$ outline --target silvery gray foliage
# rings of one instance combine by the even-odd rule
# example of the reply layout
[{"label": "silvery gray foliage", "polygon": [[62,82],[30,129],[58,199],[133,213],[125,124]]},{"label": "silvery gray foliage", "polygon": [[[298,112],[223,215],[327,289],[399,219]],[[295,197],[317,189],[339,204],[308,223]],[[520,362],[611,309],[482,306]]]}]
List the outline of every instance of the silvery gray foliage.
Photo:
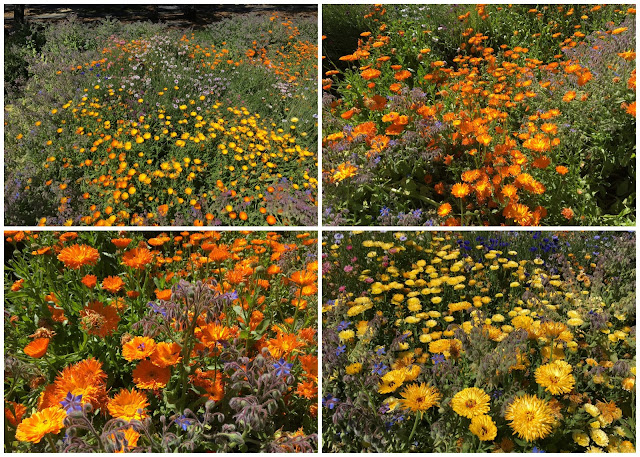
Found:
[{"label": "silvery gray foliage", "polygon": [[[107,421],[99,434],[93,423],[93,407],[88,403],[83,406],[82,410],[70,412],[64,420],[65,433],[60,450],[64,452],[114,452],[121,449],[128,444],[123,432],[131,427],[142,435],[152,436],[148,429],[151,423],[149,418],[142,421],[135,420],[129,421],[117,418]],[[134,452],[151,452],[152,446],[137,446]]]},{"label": "silvery gray foliage", "polygon": [[232,373],[229,380],[230,389],[235,392],[242,392],[243,396],[230,398],[229,405],[236,412],[234,418],[240,430],[252,429],[261,430],[266,427],[270,415],[275,413],[278,408],[278,403],[290,385],[295,381],[292,375],[278,376],[273,361],[267,349],[263,349],[263,352],[252,360],[246,356],[225,364],[225,371]]},{"label": "silvery gray foliage", "polygon": [[172,298],[167,301],[159,299],[157,303],[149,302],[150,309],[140,321],[134,324],[133,329],[142,328],[144,336],[153,337],[163,332],[172,333],[174,325],[180,328],[188,328],[192,322],[193,316],[199,316],[204,313],[207,322],[212,322],[218,319],[225,305],[233,300],[230,294],[221,294],[208,286],[216,284],[198,281],[194,284],[181,280],[172,287]]}]

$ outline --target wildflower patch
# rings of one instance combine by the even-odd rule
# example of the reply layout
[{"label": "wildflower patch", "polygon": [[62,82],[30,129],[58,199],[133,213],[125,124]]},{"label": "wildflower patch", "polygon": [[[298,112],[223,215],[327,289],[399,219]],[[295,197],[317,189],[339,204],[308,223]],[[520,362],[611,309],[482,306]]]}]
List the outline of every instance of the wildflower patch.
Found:
[{"label": "wildflower patch", "polygon": [[358,233],[324,232],[323,239],[323,336],[323,450],[336,452],[635,452],[636,307],[635,234],[622,232],[464,232]]},{"label": "wildflower patch", "polygon": [[323,181],[324,221],[331,225],[632,225],[635,221],[635,8],[631,5],[397,5],[324,5],[323,126]]},{"label": "wildflower patch", "polygon": [[[310,18],[291,19],[274,14],[232,18],[191,33],[146,23],[124,25],[109,20],[94,26],[81,25],[73,20],[32,32],[46,44],[27,43],[39,58],[25,57],[29,78],[5,99],[10,108],[5,126],[5,217],[12,225],[314,225],[317,218],[317,156],[316,21]],[[82,46],[74,45],[79,36],[86,38]],[[19,54],[23,48],[16,44],[12,49]]]},{"label": "wildflower patch", "polygon": [[5,265],[5,429],[5,452],[314,452],[317,448],[317,240],[310,233],[222,232],[143,233],[133,232],[5,232],[8,259]]}]

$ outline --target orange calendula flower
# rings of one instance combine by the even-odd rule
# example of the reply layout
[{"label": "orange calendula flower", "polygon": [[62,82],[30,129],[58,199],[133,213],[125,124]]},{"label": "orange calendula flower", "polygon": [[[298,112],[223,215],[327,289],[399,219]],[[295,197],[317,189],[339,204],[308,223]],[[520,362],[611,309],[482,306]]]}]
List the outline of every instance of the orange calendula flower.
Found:
[{"label": "orange calendula flower", "polygon": [[574,216],[574,213],[572,209],[570,208],[564,208],[561,212],[561,213],[567,220],[571,220]]},{"label": "orange calendula flower", "polygon": [[205,325],[200,327],[200,328],[197,332],[197,336],[205,346],[211,349],[215,348],[219,342],[227,342],[234,333],[231,328],[212,322]]},{"label": "orange calendula flower", "polygon": [[568,174],[569,170],[567,167],[561,165],[555,167],[556,172],[562,175]]},{"label": "orange calendula flower", "polygon": [[84,309],[80,311],[80,324],[89,334],[96,335],[103,338],[111,334],[117,327],[120,319],[116,307],[109,305],[105,305],[97,301],[91,301]]},{"label": "orange calendula flower", "polygon": [[15,436],[19,441],[35,443],[39,443],[48,433],[58,434],[63,429],[63,422],[67,415],[66,411],[59,405],[44,409],[35,413],[30,417],[25,419],[18,425]]},{"label": "orange calendula flower", "polygon": [[211,400],[216,401],[220,401],[224,396],[224,382],[223,378],[224,374],[216,370],[210,370],[204,371],[200,368],[197,368],[195,374],[190,376],[190,380],[195,386],[203,388],[207,392],[206,396]]},{"label": "orange calendula flower", "polygon": [[154,352],[156,345],[155,341],[153,339],[146,337],[136,336],[128,342],[123,345],[122,354],[127,361],[139,360],[147,358]]},{"label": "orange calendula flower", "polygon": [[634,117],[636,117],[636,103],[635,101],[629,104],[625,103],[621,104],[621,108],[625,110],[626,113]]},{"label": "orange calendula flower", "polygon": [[125,248],[131,243],[132,239],[128,238],[115,238],[117,239],[112,239],[111,242],[117,247],[121,249]]},{"label": "orange calendula flower", "polygon": [[148,264],[152,261],[153,257],[149,249],[143,247],[139,247],[128,251],[124,254],[123,259],[123,264],[135,269],[143,269]]},{"label": "orange calendula flower", "polygon": [[366,80],[370,80],[378,78],[381,74],[381,71],[374,69],[370,68],[365,70],[361,73],[361,77]]},{"label": "orange calendula flower", "polygon": [[156,289],[155,292],[156,298],[159,300],[163,300],[167,301],[171,299],[172,294],[172,290],[171,289],[167,289],[163,290]]},{"label": "orange calendula flower", "polygon": [[231,254],[228,249],[226,245],[221,244],[219,245],[215,245],[210,249],[209,258],[210,259],[215,262],[222,262],[230,258]]},{"label": "orange calendula flower", "polygon": [[64,263],[67,268],[78,269],[85,265],[95,265],[99,258],[99,253],[97,249],[87,245],[80,245],[76,244],[65,248],[60,252],[57,258]]},{"label": "orange calendula flower", "polygon": [[451,192],[454,197],[459,198],[463,198],[469,194],[471,189],[469,185],[465,183],[457,183],[453,185]]},{"label": "orange calendula flower", "polygon": [[134,420],[142,420],[148,416],[146,409],[149,404],[145,395],[133,389],[129,390],[123,389],[112,399],[108,402],[107,407],[110,414],[114,417],[129,421]]},{"label": "orange calendula flower", "polygon": [[142,360],[132,372],[133,380],[138,388],[154,390],[166,387],[171,375],[171,370],[166,367],[159,367],[157,366],[149,360]]},{"label": "orange calendula flower", "polygon": [[116,293],[121,290],[124,285],[124,282],[121,277],[117,276],[108,276],[103,280],[101,285],[102,289],[115,294]]},{"label": "orange calendula flower", "polygon": [[48,346],[50,339],[48,338],[37,338],[28,344],[24,349],[25,354],[33,358],[41,358],[46,354]]},{"label": "orange calendula flower", "polygon": [[343,163],[339,165],[336,171],[332,176],[334,181],[339,182],[343,181],[345,179],[355,176],[357,173],[358,168],[355,166],[348,163]]},{"label": "orange calendula flower", "polygon": [[402,70],[396,73],[395,72],[394,78],[399,81],[402,81],[411,77],[411,72],[407,70]]},{"label": "orange calendula flower", "polygon": [[180,345],[174,342],[169,343],[165,342],[159,342],[156,346],[155,350],[151,356],[151,362],[155,365],[162,368],[175,365],[181,360],[180,354],[182,349]]},{"label": "orange calendula flower", "polygon": [[[127,430],[115,432],[122,435],[119,439],[116,439],[115,433],[109,437],[116,442],[116,446],[119,443],[120,448],[115,450],[116,453],[123,453],[127,451],[137,447],[137,443],[140,436],[140,434],[131,427],[126,429]],[[124,444],[124,440],[126,440],[126,445]]]},{"label": "orange calendula flower", "polygon": [[5,408],[5,419],[16,428],[21,421],[26,411],[26,407],[22,404],[11,401],[7,401]]},{"label": "orange calendula flower", "polygon": [[452,206],[448,203],[443,203],[445,204],[440,205],[437,211],[438,215],[441,217],[445,217],[449,214],[450,214],[452,210]]},{"label": "orange calendula flower", "polygon": [[305,343],[301,341],[297,338],[297,335],[292,333],[288,334],[279,333],[275,339],[268,340],[266,345],[272,356],[276,359],[287,357],[291,354],[298,351],[298,349],[305,346]]},{"label": "orange calendula flower", "polygon": [[49,398],[43,398],[43,401],[49,401],[55,404],[61,401],[70,393],[76,396],[82,395],[82,404],[90,403],[96,409],[102,407],[106,399],[106,380],[107,376],[102,369],[102,364],[93,357],[69,366],[65,367],[54,382],[53,389],[49,394]]},{"label": "orange calendula flower", "polygon": [[96,286],[97,282],[97,278],[95,275],[90,274],[86,275],[85,275],[80,282],[89,288],[93,288]]},{"label": "orange calendula flower", "polygon": [[19,280],[13,283],[11,287],[11,291],[17,292],[17,291],[21,290],[25,281],[24,279],[19,279]]},{"label": "orange calendula flower", "polygon": [[306,270],[294,272],[291,277],[287,279],[297,285],[300,289],[300,295],[306,296],[306,295],[314,295],[317,291],[316,280],[317,282],[317,275],[312,272]]},{"label": "orange calendula flower", "polygon": [[298,383],[295,393],[300,396],[305,398],[312,399],[317,396],[317,385],[312,381],[307,381],[305,382]]}]

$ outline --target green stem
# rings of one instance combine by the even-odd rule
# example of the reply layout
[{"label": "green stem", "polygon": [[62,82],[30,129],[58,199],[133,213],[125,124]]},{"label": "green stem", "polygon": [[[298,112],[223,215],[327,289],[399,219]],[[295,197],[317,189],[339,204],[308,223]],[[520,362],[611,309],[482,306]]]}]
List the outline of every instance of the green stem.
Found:
[{"label": "green stem", "polygon": [[55,453],[59,452],[58,451],[53,440],[51,433],[47,433],[46,436],[48,442],[51,448],[51,452]]},{"label": "green stem", "polygon": [[416,416],[413,427],[408,439],[408,445],[411,446],[412,439],[417,429],[417,426],[422,415],[422,411],[418,411],[416,415]]}]

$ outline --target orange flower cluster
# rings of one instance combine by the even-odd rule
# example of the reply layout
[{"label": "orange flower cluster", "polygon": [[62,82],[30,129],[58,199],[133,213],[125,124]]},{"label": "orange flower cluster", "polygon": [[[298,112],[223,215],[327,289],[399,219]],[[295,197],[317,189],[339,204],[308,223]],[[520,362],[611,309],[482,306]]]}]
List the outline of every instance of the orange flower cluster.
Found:
[{"label": "orange flower cluster", "polygon": [[[26,245],[22,253],[36,271],[47,270],[46,274],[29,276],[7,285],[6,291],[16,303],[25,298],[20,289],[42,287],[57,293],[44,293],[36,311],[46,310],[39,317],[39,328],[34,329],[31,321],[20,321],[16,313],[10,320],[17,334],[27,334],[32,341],[20,348],[45,374],[32,382],[32,389],[18,403],[12,395],[5,399],[5,418],[15,429],[18,440],[37,444],[47,435],[61,432],[69,398],[85,411],[102,411],[94,420],[99,421],[106,415],[128,421],[153,417],[152,409],[164,393],[185,399],[178,413],[192,402],[208,399],[222,405],[239,394],[228,381],[234,372],[219,362],[230,346],[238,347],[251,361],[260,354],[272,366],[277,362],[291,365],[297,382],[287,385],[286,404],[302,401],[307,414],[317,415],[317,336],[312,317],[317,292],[318,264],[313,258],[317,241],[310,233],[218,232],[144,233],[70,232],[66,233],[9,231],[5,233],[5,240]],[[176,283],[185,280],[207,289],[212,297],[220,297],[221,308],[213,314],[210,306],[195,308],[189,299],[181,298]],[[120,450],[132,449],[148,440],[133,428],[116,431],[110,439]],[[180,309],[182,313],[169,312],[156,315],[167,321],[152,336],[134,335],[140,327],[133,325],[159,313],[161,309]],[[37,404],[37,413],[27,414],[27,404]],[[56,367],[72,356],[80,362]],[[57,368],[53,381],[46,379],[51,367]],[[75,341],[75,352],[69,354],[69,341]],[[54,282],[40,285],[42,277]],[[128,443],[126,449],[122,445],[123,434]]]},{"label": "orange flower cluster", "polygon": [[[425,182],[432,185],[432,197],[440,204],[437,213],[446,225],[464,224],[470,211],[484,224],[494,213],[502,214],[504,222],[522,225],[539,225],[548,214],[545,206],[548,183],[561,181],[555,174],[579,173],[562,163],[566,160],[559,151],[565,144],[563,128],[565,106],[548,106],[541,110],[541,100],[560,93],[565,104],[588,100],[590,91],[594,90],[594,74],[583,64],[560,53],[548,63],[531,56],[528,47],[502,45],[496,50],[486,44],[491,37],[468,27],[461,34],[460,54],[448,62],[440,60],[429,61],[431,48],[420,49],[417,56],[418,70],[399,63],[413,58],[398,49],[405,45],[405,31],[385,23],[385,10],[378,4],[370,14],[380,23],[377,33],[363,32],[354,53],[340,57],[340,61],[357,62],[360,72],[345,73],[349,83],[343,91],[344,96],[331,104],[331,113],[351,123],[348,130],[326,133],[322,144],[330,149],[340,145],[339,150],[365,142],[367,158],[383,156],[390,141],[410,130],[423,138],[429,150],[439,151],[430,167],[434,168],[440,181],[434,180],[432,174],[426,174]],[[400,110],[396,107],[388,108],[387,98],[402,92],[408,95],[411,89],[421,88],[422,97],[404,97],[414,102]],[[343,164],[324,171],[330,183],[338,183],[358,175],[356,167],[347,177],[342,172]],[[559,44],[564,51],[584,45],[581,40],[585,35],[578,31]],[[635,53],[629,51],[611,57],[619,61],[635,59]],[[623,104],[622,108],[635,117],[635,102]],[[461,217],[451,217],[452,210],[462,202]],[[489,17],[484,5],[475,12],[481,19]],[[457,18],[464,24],[471,24],[470,12]],[[423,125],[439,125],[439,134],[433,134]],[[635,69],[626,86],[635,88]],[[612,35],[625,33],[625,27],[606,32]],[[340,71],[331,69],[326,76],[335,77]],[[433,33],[427,29],[424,33],[427,38]],[[552,39],[562,39],[559,32]],[[613,84],[625,83],[618,78]]]}]

